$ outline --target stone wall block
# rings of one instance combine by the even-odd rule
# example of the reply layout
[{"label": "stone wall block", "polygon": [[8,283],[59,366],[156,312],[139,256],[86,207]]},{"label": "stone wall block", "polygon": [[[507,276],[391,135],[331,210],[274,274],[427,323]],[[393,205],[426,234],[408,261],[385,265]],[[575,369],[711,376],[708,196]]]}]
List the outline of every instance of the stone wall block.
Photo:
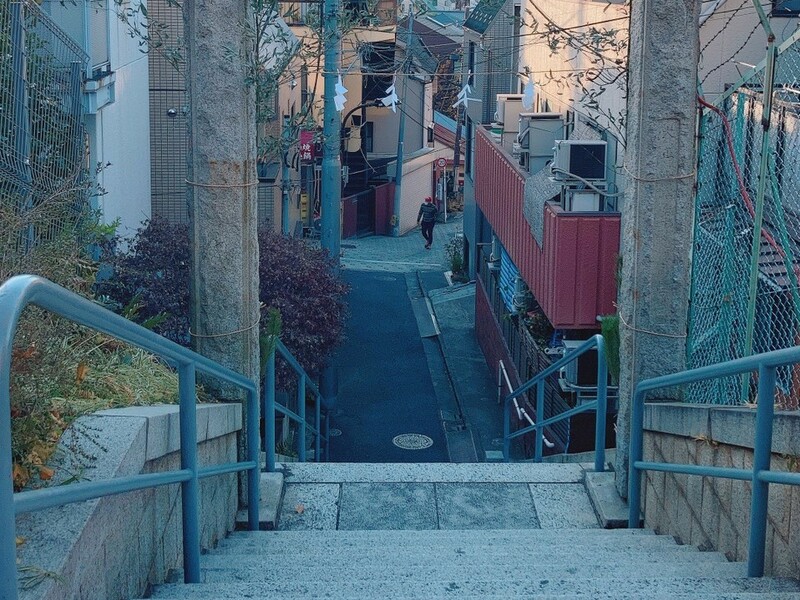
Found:
[{"label": "stone wall block", "polygon": [[[796,563],[800,563],[800,486],[794,486],[791,488],[790,514],[790,528],[787,545],[789,554],[793,557]],[[800,568],[800,564],[794,572],[796,574]]]}]

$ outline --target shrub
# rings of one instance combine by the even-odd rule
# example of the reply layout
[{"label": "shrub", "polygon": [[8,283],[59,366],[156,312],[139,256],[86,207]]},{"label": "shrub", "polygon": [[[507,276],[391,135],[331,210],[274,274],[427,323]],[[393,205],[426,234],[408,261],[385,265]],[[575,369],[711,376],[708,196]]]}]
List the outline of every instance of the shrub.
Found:
[{"label": "shrub", "polygon": [[187,347],[190,342],[189,330],[190,250],[188,225],[173,225],[162,219],[153,219],[137,232],[126,253],[114,252],[119,243],[113,245],[108,261],[113,270],[113,275],[108,279],[97,284],[97,292],[112,311],[125,313],[139,323],[156,320],[153,324],[153,331]]},{"label": "shrub", "polygon": [[343,336],[346,313],[344,298],[349,288],[347,284],[333,274],[333,265],[326,252],[310,246],[304,241],[283,236],[263,226],[259,232],[259,254],[260,299],[266,309],[273,308],[280,310],[282,321],[282,331],[281,340],[309,373],[318,372],[327,362],[333,349],[339,344]]},{"label": "shrub", "polygon": [[[274,233],[265,226],[259,230],[260,259],[259,270],[262,310],[262,333],[267,326],[267,311],[274,308],[280,311],[282,322],[281,340],[309,373],[317,372],[326,364],[331,352],[342,339],[346,309],[343,301],[349,287],[333,273],[332,264],[324,251],[311,247],[304,242]],[[100,290],[119,311],[124,306],[133,307],[134,321],[156,320],[153,330],[183,345],[189,345],[189,303],[190,267],[188,226],[172,225],[159,220],[152,220],[138,232],[127,254],[118,254],[109,258],[114,274],[99,286]]]},{"label": "shrub", "polygon": [[467,275],[464,270],[464,240],[463,235],[456,235],[447,242],[445,246],[445,253],[448,259],[451,272],[454,281],[460,281],[464,282],[468,280]]}]

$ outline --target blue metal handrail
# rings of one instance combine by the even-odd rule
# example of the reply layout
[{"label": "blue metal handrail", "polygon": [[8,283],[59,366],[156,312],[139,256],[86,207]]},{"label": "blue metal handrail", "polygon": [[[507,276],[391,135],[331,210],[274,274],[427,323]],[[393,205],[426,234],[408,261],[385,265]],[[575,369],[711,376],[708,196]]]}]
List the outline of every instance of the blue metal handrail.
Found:
[{"label": "blue metal handrail", "polygon": [[[280,340],[275,340],[277,342],[267,358],[266,371],[264,377],[264,433],[266,457],[266,470],[271,473],[275,468],[275,415],[276,411],[281,413],[299,425],[298,442],[298,459],[302,462],[306,462],[306,439],[309,432],[315,436],[315,449],[314,460],[318,463],[321,459],[321,441],[325,440],[325,446],[327,451],[329,439],[328,433],[323,434],[321,430],[321,410],[322,394],[311,378],[291,353]],[[295,372],[298,378],[297,395],[298,412],[297,413],[275,402],[275,355],[277,350]],[[309,425],[306,418],[306,390],[310,390],[314,398],[314,427]],[[325,422],[326,428],[329,422],[326,418]]]},{"label": "blue metal handrail", "polygon": [[[199,478],[248,470],[248,529],[258,530],[259,466],[258,390],[255,383],[247,378],[130,321],[41,277],[21,274],[6,281],[0,288],[0,599],[14,600],[18,598],[17,583],[15,515],[22,513],[136,490],[181,483],[183,530],[184,582],[200,583]],[[14,493],[12,473],[10,382],[13,339],[22,310],[30,303],[74,322],[146,350],[166,360],[178,371],[181,464],[178,470],[89,482],[80,482],[65,486]],[[197,458],[196,405],[195,379],[197,370],[243,389],[247,394],[246,411],[247,460],[199,468]]]},{"label": "blue metal handrail", "polygon": [[[506,462],[510,461],[510,450],[511,440],[535,430],[535,443],[534,460],[541,463],[542,457],[543,431],[545,427],[583,412],[596,411],[595,446],[595,471],[601,472],[605,470],[605,455],[607,404],[607,367],[605,345],[602,335],[597,334],[536,375],[504,399],[504,436],[503,455]],[[598,358],[597,383],[597,399],[571,409],[553,417],[543,420],[546,378],[594,348],[597,348]],[[536,414],[536,423],[511,433],[510,428],[511,402],[535,386],[537,391]]]},{"label": "blue metal handrail", "polygon": [[[641,483],[642,471],[648,470],[752,481],[751,512],[748,553],[748,577],[763,577],[765,552],[769,483],[800,485],[800,473],[770,472],[770,460],[772,446],[776,368],[800,362],[800,346],[796,346],[646,380],[637,385],[632,402],[628,501],[629,505],[629,528],[641,527]],[[753,465],[752,469],[727,468],[643,461],[644,413],[644,398],[647,392],[722,377],[741,375],[758,370],[758,393]]]}]

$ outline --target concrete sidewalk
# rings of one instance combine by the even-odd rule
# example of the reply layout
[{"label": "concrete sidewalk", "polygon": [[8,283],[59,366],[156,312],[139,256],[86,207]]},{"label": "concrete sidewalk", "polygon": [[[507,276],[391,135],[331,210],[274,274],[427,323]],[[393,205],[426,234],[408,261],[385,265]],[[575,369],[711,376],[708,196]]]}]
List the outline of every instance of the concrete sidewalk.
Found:
[{"label": "concrete sidewalk", "polygon": [[386,236],[373,236],[341,240],[341,268],[364,271],[382,271],[408,273],[419,271],[443,271],[450,270],[444,248],[448,241],[462,232],[462,216],[457,214],[448,218],[448,223],[438,223],[434,229],[434,241],[431,250],[424,249],[425,241],[421,234],[420,229],[416,228],[397,238]]}]

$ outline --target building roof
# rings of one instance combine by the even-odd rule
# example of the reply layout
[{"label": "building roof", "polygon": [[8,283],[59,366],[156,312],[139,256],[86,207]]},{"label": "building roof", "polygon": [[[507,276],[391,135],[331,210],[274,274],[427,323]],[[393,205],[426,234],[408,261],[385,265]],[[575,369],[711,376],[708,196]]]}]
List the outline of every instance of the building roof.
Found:
[{"label": "building roof", "polygon": [[472,11],[464,24],[464,27],[480,34],[484,34],[492,22],[500,12],[503,7],[504,2],[500,0],[481,0]]},{"label": "building roof", "polygon": [[414,27],[414,32],[418,34],[419,39],[421,43],[429,53],[440,61],[444,59],[450,58],[450,56],[459,52],[461,48],[461,44],[455,40],[435,30],[423,23],[419,22],[415,22]]}]

